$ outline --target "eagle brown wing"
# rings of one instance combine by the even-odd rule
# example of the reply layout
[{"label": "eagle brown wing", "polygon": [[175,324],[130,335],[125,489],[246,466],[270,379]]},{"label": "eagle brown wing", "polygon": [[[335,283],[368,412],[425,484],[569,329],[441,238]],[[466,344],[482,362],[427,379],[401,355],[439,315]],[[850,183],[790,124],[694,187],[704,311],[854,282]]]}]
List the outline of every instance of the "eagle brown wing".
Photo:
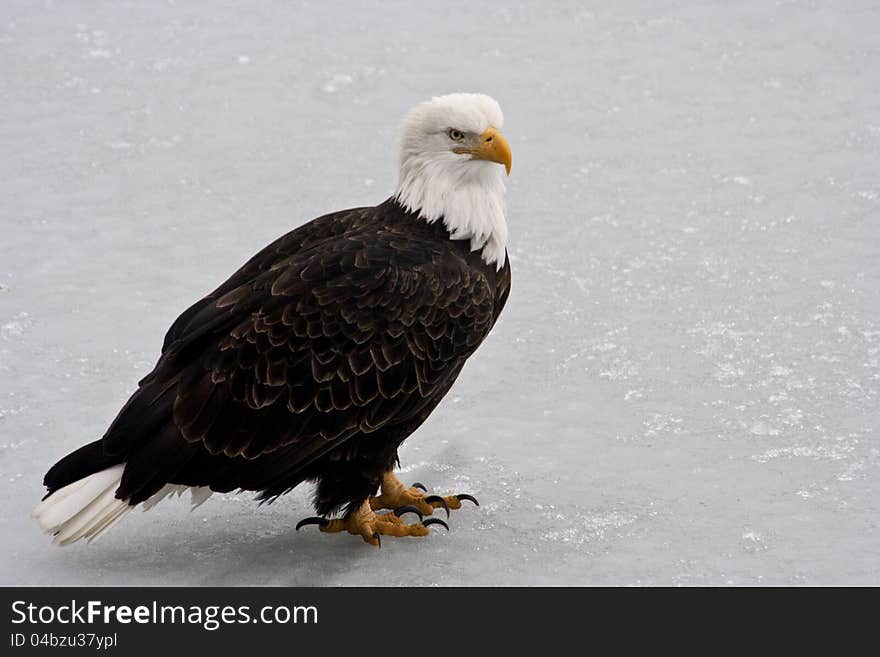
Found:
[{"label": "eagle brown wing", "polygon": [[149,497],[167,482],[209,486],[219,491],[243,488],[281,494],[306,466],[351,438],[407,422],[435,405],[448,389],[466,359],[487,335],[496,317],[496,293],[483,268],[473,267],[464,251],[451,242],[391,229],[347,233],[291,247],[279,242],[269,246],[202,303],[194,306],[171,327],[160,361],[105,435],[104,448],[107,453],[126,453],[126,469],[118,496],[136,501]]}]

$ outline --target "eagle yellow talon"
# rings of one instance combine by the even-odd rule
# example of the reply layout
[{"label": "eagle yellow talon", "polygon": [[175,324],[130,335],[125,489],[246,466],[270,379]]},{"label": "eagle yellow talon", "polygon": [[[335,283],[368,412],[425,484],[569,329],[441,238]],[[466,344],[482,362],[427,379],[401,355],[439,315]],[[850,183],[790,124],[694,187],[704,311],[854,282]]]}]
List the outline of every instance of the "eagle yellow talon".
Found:
[{"label": "eagle yellow talon", "polygon": [[461,500],[469,500],[480,506],[473,496],[465,494],[445,496],[427,495],[423,484],[417,483],[408,488],[393,474],[389,472],[383,476],[381,487],[381,494],[369,499],[370,508],[374,510],[387,509],[397,510],[408,507],[412,510],[416,510],[423,515],[431,515],[436,508],[443,508],[449,517],[449,510],[461,509]]},{"label": "eagle yellow talon", "polygon": [[347,518],[338,518],[330,520],[319,518],[309,518],[298,523],[297,529],[305,525],[318,524],[321,532],[328,533],[334,533],[347,532],[354,535],[360,535],[366,543],[376,546],[381,546],[380,535],[386,535],[398,537],[413,536],[425,536],[430,533],[428,528],[429,524],[441,524],[448,529],[445,523],[430,520],[425,523],[406,524],[404,520],[393,513],[375,514],[368,503],[364,502],[358,510]]},{"label": "eagle yellow talon", "polygon": [[[468,500],[480,505],[472,495],[464,494],[447,496],[427,495],[420,483],[408,488],[394,475],[388,471],[382,478],[380,495],[369,498],[355,512],[344,518],[329,519],[318,517],[305,518],[296,525],[297,530],[306,525],[318,525],[321,532],[328,533],[346,532],[361,536],[366,543],[377,546],[381,545],[380,536],[385,535],[398,537],[411,536],[425,536],[429,534],[428,526],[439,525],[449,530],[449,526],[444,521],[437,518],[423,519],[423,516],[430,516],[436,508],[443,508],[449,517],[449,509],[458,509],[462,507],[461,500]],[[408,524],[400,517],[407,513],[416,513],[419,517],[420,523]],[[390,508],[391,512],[378,514],[374,511]]]}]

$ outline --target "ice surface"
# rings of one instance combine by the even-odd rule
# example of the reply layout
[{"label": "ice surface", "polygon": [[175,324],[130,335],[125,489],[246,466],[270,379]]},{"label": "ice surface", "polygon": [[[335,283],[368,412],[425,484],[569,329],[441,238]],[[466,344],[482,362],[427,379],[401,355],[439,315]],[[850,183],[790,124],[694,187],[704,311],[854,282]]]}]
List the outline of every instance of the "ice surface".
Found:
[{"label": "ice surface", "polygon": [[[880,584],[880,228],[880,12],[873,2],[663,2],[443,4],[417,10],[409,3],[358,3],[346,8],[282,3],[51,3],[6,0],[0,10],[0,456],[0,584],[417,584]],[[501,321],[440,408],[402,450],[404,480],[427,482],[438,491],[475,493],[484,505],[453,514],[451,534],[436,530],[428,540],[386,540],[379,552],[353,538],[292,529],[310,510],[304,488],[269,506],[256,506],[249,494],[216,496],[191,513],[188,498],[167,500],[147,514],[133,513],[97,544],[56,549],[29,518],[45,469],[66,452],[99,436],[156,357],[165,330],[177,314],[274,237],[326,211],[382,201],[396,182],[393,141],[398,120],[411,105],[431,95],[457,90],[484,91],[501,101],[515,158],[508,192],[514,291]]]}]

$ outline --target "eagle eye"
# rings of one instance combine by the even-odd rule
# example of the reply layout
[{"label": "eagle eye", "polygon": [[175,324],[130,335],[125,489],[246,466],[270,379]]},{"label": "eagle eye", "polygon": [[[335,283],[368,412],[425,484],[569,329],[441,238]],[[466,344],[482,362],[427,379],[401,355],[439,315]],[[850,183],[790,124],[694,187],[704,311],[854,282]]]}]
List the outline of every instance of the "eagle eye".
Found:
[{"label": "eagle eye", "polygon": [[448,131],[448,135],[451,140],[458,142],[464,140],[464,133],[457,129],[452,128]]}]

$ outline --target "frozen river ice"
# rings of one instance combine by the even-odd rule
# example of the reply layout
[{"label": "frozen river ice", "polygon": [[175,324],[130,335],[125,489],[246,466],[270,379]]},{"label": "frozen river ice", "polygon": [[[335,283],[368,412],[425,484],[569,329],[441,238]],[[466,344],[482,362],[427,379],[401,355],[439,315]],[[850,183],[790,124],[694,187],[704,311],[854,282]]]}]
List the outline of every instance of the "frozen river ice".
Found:
[{"label": "frozen river ice", "polygon": [[[809,584],[880,584],[880,9],[871,2],[768,2],[444,3],[429,11],[403,3],[359,3],[346,9],[282,2],[235,8],[210,2],[5,2],[0,12],[0,341],[0,584],[198,585]],[[403,111],[431,95],[460,90],[487,92],[501,101],[515,160],[508,195],[513,291],[502,319],[439,409],[402,449],[403,479],[425,481],[439,491],[476,493],[484,506],[453,514],[452,531],[421,540],[386,540],[380,552],[353,538],[292,529],[309,511],[305,488],[261,508],[249,494],[216,496],[192,513],[182,499],[128,517],[99,543],[56,549],[29,519],[45,470],[68,450],[99,437],[158,354],[164,332],[176,315],[275,237],[324,212],[383,201],[395,186],[394,134]]]}]

